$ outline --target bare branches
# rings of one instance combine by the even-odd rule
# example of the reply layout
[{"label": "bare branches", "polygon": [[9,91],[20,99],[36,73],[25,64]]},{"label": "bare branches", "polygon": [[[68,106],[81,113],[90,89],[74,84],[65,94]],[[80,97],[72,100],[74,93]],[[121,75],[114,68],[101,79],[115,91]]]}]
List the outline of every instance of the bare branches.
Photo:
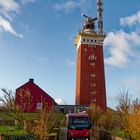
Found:
[{"label": "bare branches", "polygon": [[25,129],[28,134],[31,134],[35,135],[38,139],[39,140],[48,140],[48,135],[56,125],[59,119],[57,114],[50,109],[49,109],[47,104],[45,98],[41,97],[41,100],[42,108],[40,108],[36,114],[36,119],[27,119],[27,116],[24,115],[27,113],[29,117],[30,114],[27,112],[29,112],[31,107],[32,107],[32,97],[30,93],[28,91],[22,90],[17,94],[14,93],[10,90],[2,89],[2,91],[4,95],[0,100],[3,104],[3,112],[14,119],[17,120],[20,127]]},{"label": "bare branches", "polygon": [[20,96],[19,94],[20,100],[20,104],[17,104],[16,101],[16,97],[15,93],[10,90],[8,90],[3,88],[1,89],[4,95],[3,98],[0,98],[1,103],[2,101],[3,107],[3,111],[5,114],[18,121],[21,126],[23,126],[25,118],[24,116],[25,104],[25,99],[27,103],[28,100],[28,102],[27,106],[30,107],[31,100],[30,93],[29,93],[25,91],[21,91]]},{"label": "bare branches", "polygon": [[127,138],[130,140],[139,140],[140,136],[140,116],[139,118],[140,114],[140,100],[138,99],[132,100],[132,99],[127,89],[127,91],[122,90],[124,91],[120,91],[118,95],[119,95],[117,99],[118,99],[118,104],[117,109],[121,118],[123,126],[123,129],[125,133]]},{"label": "bare branches", "polygon": [[97,125],[97,123],[103,112],[100,107],[95,105],[96,104],[92,104],[87,110],[87,112],[91,121],[93,125]]},{"label": "bare branches", "polygon": [[0,100],[3,104],[5,108],[6,107],[8,110],[12,110],[14,105],[14,100],[15,100],[14,96],[14,92],[13,94],[11,90],[7,90],[3,88],[2,89],[2,90],[4,94],[4,98],[0,98]]}]

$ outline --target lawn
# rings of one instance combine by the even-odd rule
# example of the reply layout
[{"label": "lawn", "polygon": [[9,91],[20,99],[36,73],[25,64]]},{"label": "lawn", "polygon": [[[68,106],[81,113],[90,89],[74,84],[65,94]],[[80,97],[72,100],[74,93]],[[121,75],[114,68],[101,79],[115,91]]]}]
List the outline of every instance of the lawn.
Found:
[{"label": "lawn", "polygon": [[[24,113],[24,117],[28,120],[28,119],[32,119],[33,120],[37,118],[38,113]],[[0,112],[0,119],[7,120],[13,120],[13,118],[8,115],[7,116],[4,112]],[[12,114],[12,113],[11,112],[11,114]]]},{"label": "lawn", "polygon": [[11,135],[22,135],[26,134],[26,131],[22,129],[17,128],[19,127],[12,126],[14,127],[6,126],[0,126],[0,134]]},{"label": "lawn", "polygon": [[[21,129],[16,126],[12,126],[11,128],[9,123],[9,127],[7,124],[6,126],[0,125],[0,134],[11,135],[21,135],[26,134],[25,130]],[[10,121],[15,120],[13,118],[8,115],[7,116],[4,112],[0,112],[0,120]],[[24,117],[28,120],[33,120],[37,118],[37,113],[24,113]]]}]

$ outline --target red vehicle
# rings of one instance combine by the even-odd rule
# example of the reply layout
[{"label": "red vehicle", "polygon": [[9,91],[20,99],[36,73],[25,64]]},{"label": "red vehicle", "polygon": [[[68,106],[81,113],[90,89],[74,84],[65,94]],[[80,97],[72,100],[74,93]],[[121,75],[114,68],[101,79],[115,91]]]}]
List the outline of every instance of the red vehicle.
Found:
[{"label": "red vehicle", "polygon": [[79,113],[75,114],[68,114],[67,117],[67,129],[68,127],[67,134],[67,140],[74,140],[79,139],[90,140],[90,132],[91,126],[88,115],[84,113]]}]

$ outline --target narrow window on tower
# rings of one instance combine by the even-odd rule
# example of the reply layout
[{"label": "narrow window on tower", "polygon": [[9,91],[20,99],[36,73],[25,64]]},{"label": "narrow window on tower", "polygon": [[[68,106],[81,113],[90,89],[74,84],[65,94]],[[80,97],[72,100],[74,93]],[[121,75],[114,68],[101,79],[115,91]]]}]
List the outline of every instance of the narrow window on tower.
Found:
[{"label": "narrow window on tower", "polygon": [[96,102],[96,99],[91,99],[91,102]]},{"label": "narrow window on tower", "polygon": [[87,50],[87,48],[84,48],[85,53]]},{"label": "narrow window on tower", "polygon": [[96,85],[96,83],[91,83],[91,87],[95,87]]},{"label": "narrow window on tower", "polygon": [[95,77],[96,75],[97,74],[94,73],[90,74],[90,77]]},{"label": "narrow window on tower", "polygon": [[94,62],[90,62],[91,67],[92,66],[95,66],[95,63]]},{"label": "narrow window on tower", "polygon": [[96,94],[96,91],[92,91],[91,94]]}]

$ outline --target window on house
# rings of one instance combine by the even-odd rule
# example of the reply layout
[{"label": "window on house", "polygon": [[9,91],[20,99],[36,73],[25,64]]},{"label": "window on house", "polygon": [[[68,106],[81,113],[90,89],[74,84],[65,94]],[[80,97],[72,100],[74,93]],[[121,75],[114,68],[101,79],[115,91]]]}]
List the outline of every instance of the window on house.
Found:
[{"label": "window on house", "polygon": [[43,103],[37,103],[36,108],[37,110],[41,110],[43,107]]}]

